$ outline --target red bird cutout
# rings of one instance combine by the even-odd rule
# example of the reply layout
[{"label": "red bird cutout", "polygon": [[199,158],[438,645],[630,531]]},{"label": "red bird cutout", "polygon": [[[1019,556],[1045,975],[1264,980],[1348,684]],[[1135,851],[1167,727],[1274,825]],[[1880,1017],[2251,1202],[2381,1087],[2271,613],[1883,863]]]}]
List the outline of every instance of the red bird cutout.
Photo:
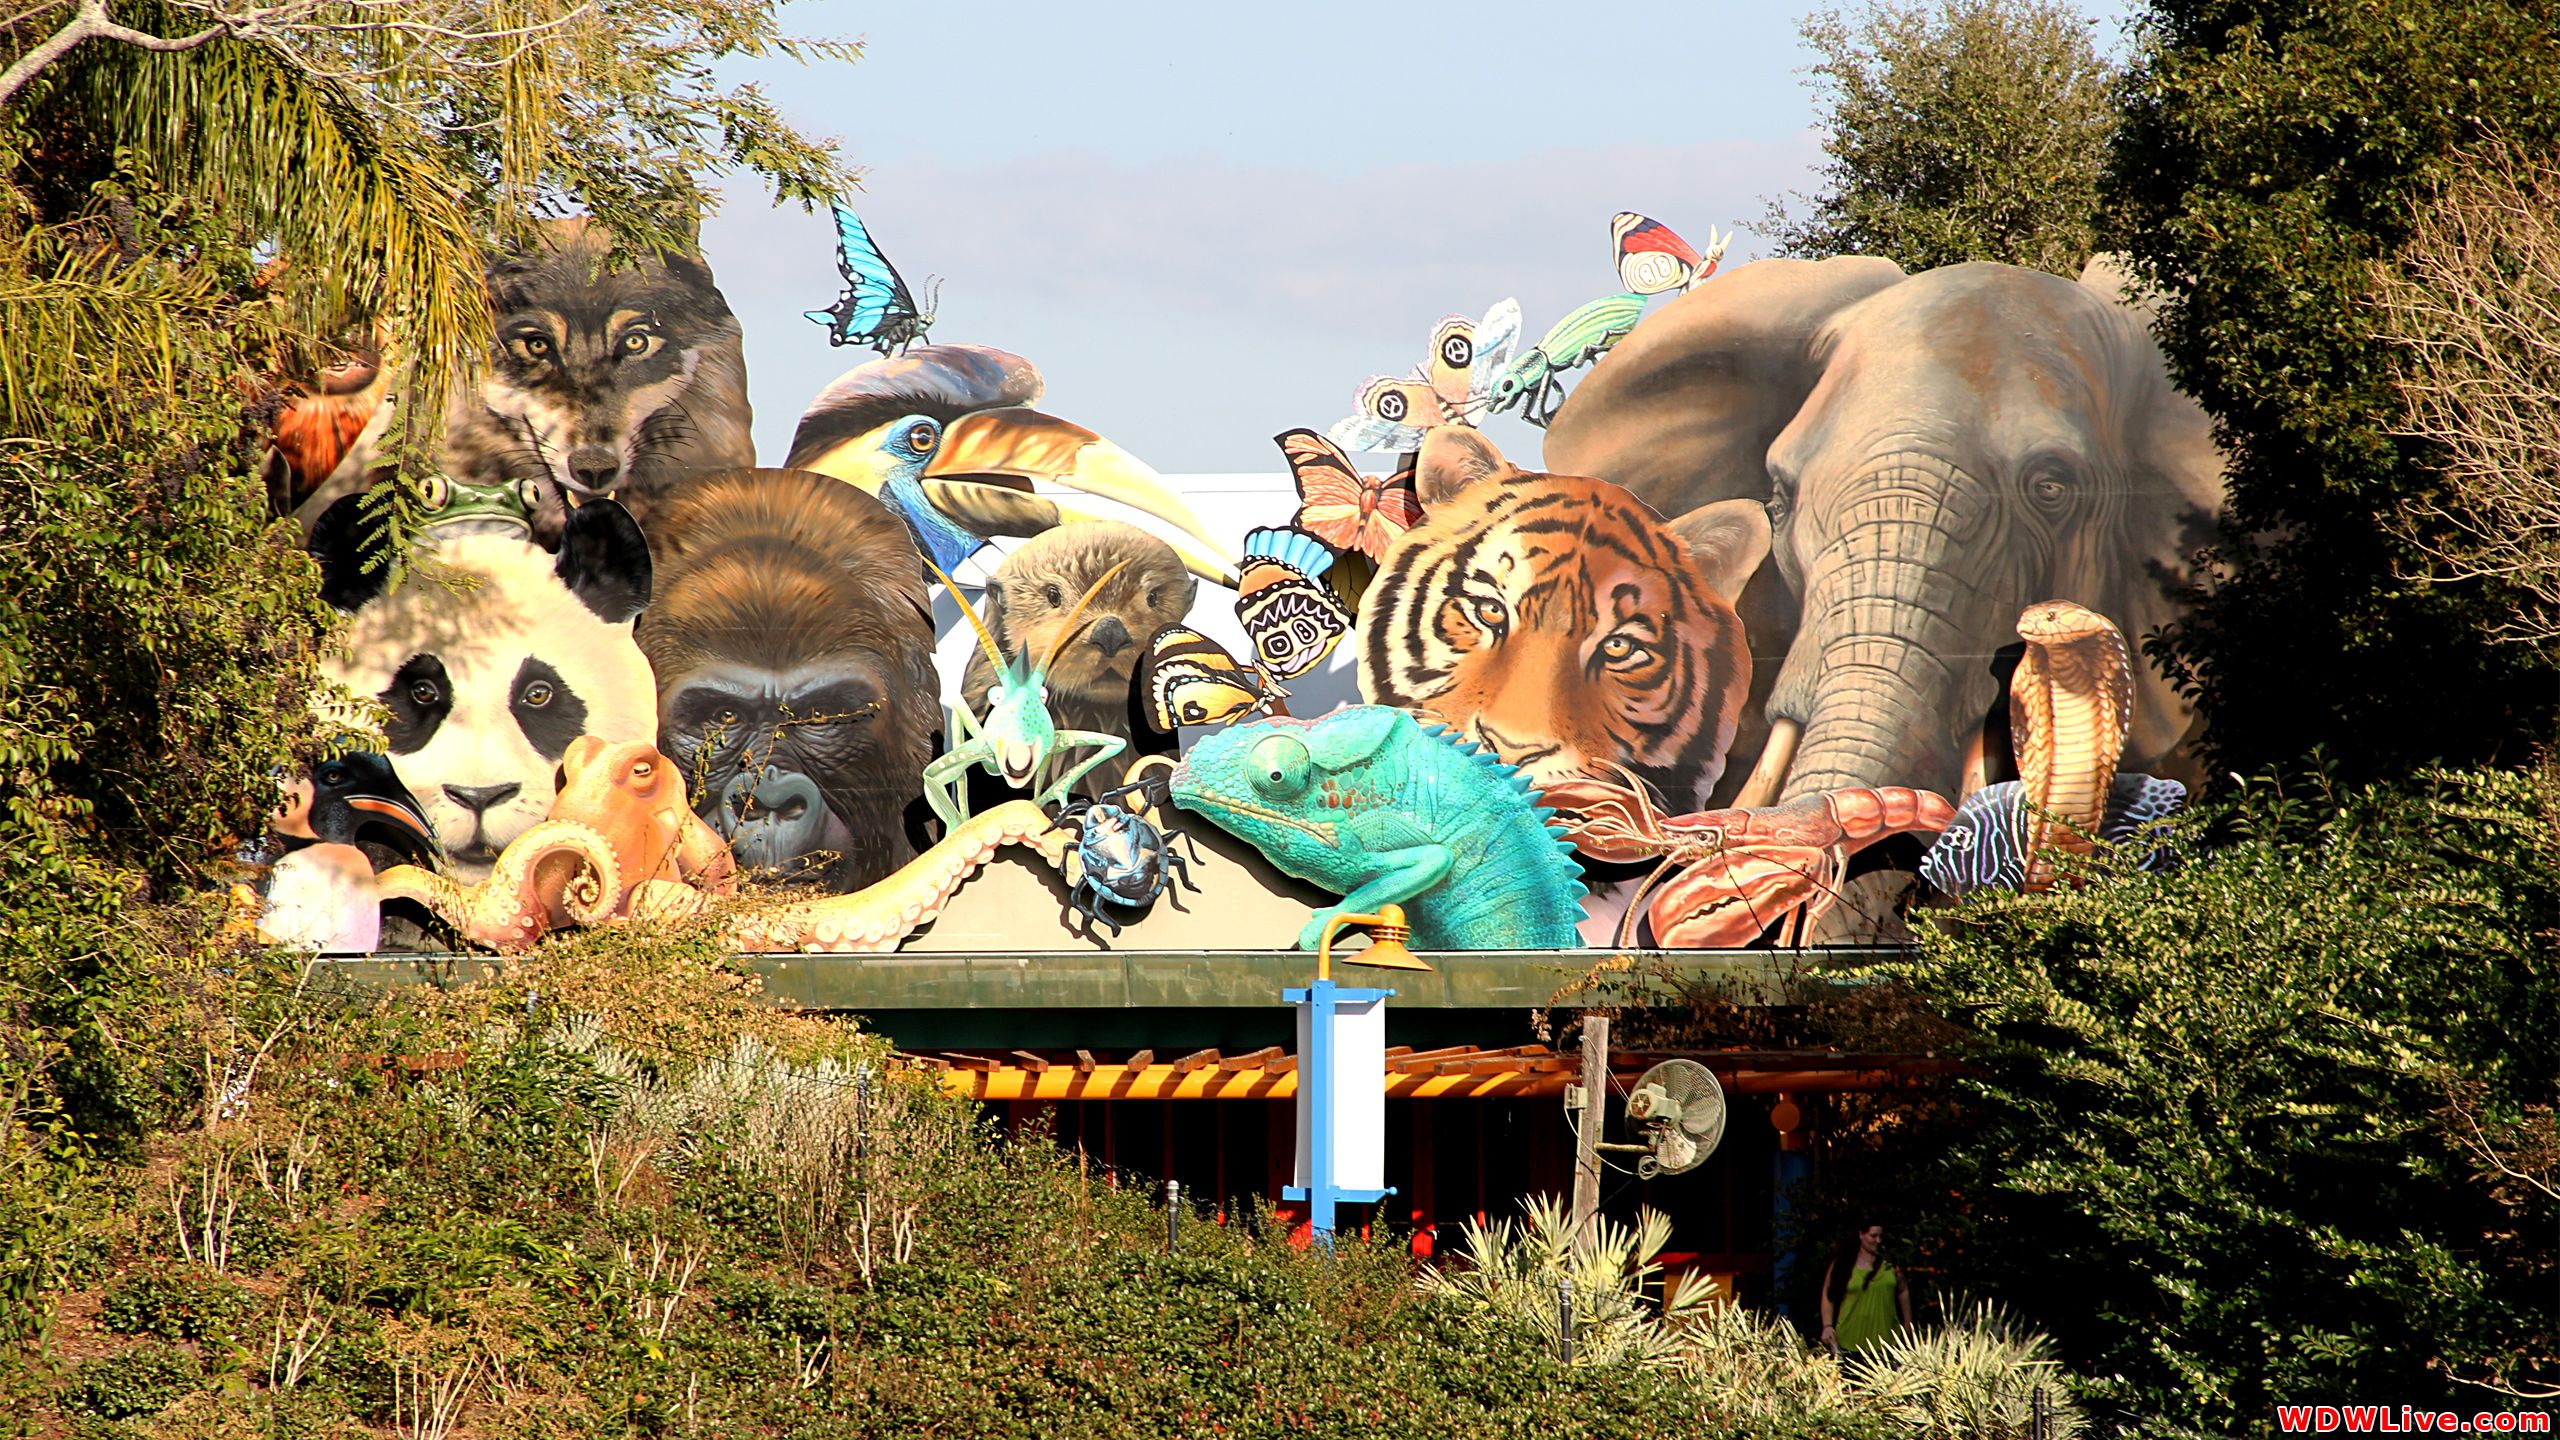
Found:
[{"label": "red bird cutout", "polygon": [[1379,561],[1388,545],[1420,521],[1422,514],[1411,453],[1397,471],[1383,475],[1360,474],[1344,452],[1318,432],[1296,428],[1274,438],[1290,463],[1302,503],[1293,522],[1341,552],[1355,551]]}]

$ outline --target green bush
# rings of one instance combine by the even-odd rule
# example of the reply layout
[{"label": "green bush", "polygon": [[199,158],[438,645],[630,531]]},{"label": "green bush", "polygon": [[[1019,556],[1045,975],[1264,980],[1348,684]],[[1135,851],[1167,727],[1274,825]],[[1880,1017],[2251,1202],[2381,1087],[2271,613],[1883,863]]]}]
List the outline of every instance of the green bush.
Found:
[{"label": "green bush", "polygon": [[147,1336],[167,1340],[193,1340],[224,1347],[235,1342],[238,1328],[255,1301],[249,1292],[222,1276],[197,1266],[174,1265],[124,1276],[107,1291],[98,1317],[103,1328],[115,1333]]},{"label": "green bush", "polygon": [[195,1389],[203,1380],[203,1370],[194,1355],[179,1346],[155,1341],[81,1365],[68,1395],[65,1408],[113,1421],[155,1415]]},{"label": "green bush", "polygon": [[2560,1379],[2549,1305],[2560,1258],[2552,1102],[2560,1093],[2560,781],[2547,774],[2444,774],[2401,787],[2341,791],[2320,783],[2248,785],[2216,815],[2213,849],[2190,832],[2166,874],[2100,873],[2085,887],[1973,901],[1925,926],[1917,958],[1894,971],[1921,999],[1972,1025],[1961,1110],[1893,1152],[1917,1167],[1895,1232],[1927,1234],[2012,1307],[2053,1331],[2109,1408],[2164,1423],[2266,1431],[2276,1403],[2347,1394],[2473,1409]]}]

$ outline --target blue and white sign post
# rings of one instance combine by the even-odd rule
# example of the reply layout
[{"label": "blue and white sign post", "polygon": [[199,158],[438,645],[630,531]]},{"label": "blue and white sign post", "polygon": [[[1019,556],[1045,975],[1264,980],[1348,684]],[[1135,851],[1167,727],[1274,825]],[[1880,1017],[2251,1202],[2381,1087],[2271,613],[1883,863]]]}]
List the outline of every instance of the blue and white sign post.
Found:
[{"label": "blue and white sign post", "polygon": [[1296,1183],[1283,1189],[1284,1200],[1307,1203],[1312,1235],[1330,1246],[1340,1203],[1373,1204],[1396,1192],[1384,1184],[1385,1003],[1395,990],[1341,987],[1330,979],[1330,951],[1335,930],[1343,924],[1367,924],[1374,942],[1349,962],[1384,968],[1429,969],[1404,948],[1405,919],[1399,906],[1385,906],[1378,915],[1334,916],[1320,939],[1318,977],[1309,988],[1283,990],[1283,1000],[1297,1007]]}]

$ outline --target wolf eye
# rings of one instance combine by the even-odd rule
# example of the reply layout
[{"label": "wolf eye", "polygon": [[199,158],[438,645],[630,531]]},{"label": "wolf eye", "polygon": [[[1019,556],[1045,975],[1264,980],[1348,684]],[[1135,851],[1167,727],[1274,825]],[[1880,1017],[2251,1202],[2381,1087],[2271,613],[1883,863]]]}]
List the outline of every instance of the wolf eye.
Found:
[{"label": "wolf eye", "polygon": [[620,353],[627,358],[638,358],[653,352],[658,342],[658,337],[653,332],[643,329],[636,329],[624,333],[619,343]]},{"label": "wolf eye", "polygon": [[553,355],[554,345],[549,337],[537,331],[521,332],[512,339],[512,345],[523,358],[537,362],[549,359]]},{"label": "wolf eye", "polygon": [[537,708],[547,705],[553,697],[552,685],[545,681],[536,680],[526,686],[520,697],[521,703],[530,708]]}]

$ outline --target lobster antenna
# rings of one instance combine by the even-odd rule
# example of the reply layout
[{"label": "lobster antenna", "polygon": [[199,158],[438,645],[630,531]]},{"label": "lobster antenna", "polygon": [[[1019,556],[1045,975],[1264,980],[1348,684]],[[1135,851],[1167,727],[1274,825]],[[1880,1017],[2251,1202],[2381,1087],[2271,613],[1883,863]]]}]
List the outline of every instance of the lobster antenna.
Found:
[{"label": "lobster antenna", "polygon": [[920,557],[945,586],[974,630],[991,664],[1002,674],[1010,675],[1012,666],[986,625],[952,579],[931,557],[919,551]]},{"label": "lobster antenna", "polygon": [[1076,632],[1077,623],[1085,609],[1098,594],[1130,561],[1124,560],[1114,565],[1092,584],[1079,599],[1060,629],[1048,652],[1041,661],[1036,673],[1044,674],[1055,657]]}]

